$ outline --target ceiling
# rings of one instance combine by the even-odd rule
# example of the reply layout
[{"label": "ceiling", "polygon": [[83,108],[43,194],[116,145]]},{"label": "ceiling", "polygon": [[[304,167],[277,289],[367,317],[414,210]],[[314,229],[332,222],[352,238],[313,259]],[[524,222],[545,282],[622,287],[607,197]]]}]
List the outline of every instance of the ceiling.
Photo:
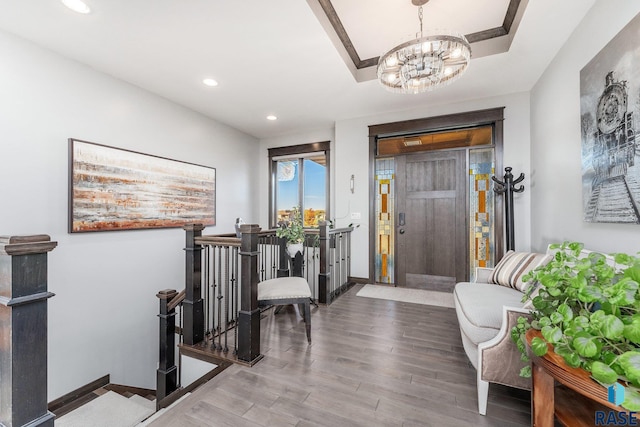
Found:
[{"label": "ceiling", "polygon": [[[388,92],[373,78],[375,57],[414,37],[419,30],[417,8],[407,0],[84,0],[93,10],[88,16],[72,12],[56,0],[0,0],[0,28],[90,67],[142,88],[258,138],[265,138],[311,129],[332,127],[335,121],[530,90],[595,0],[431,0],[424,7],[424,30],[451,29],[466,35],[481,35],[484,39],[472,40],[472,60],[468,72],[452,85],[415,96]],[[201,80],[210,76],[220,82],[217,87],[205,87]],[[277,115],[278,121],[267,121],[268,114]],[[334,26],[338,20],[342,26],[342,32]]]}]

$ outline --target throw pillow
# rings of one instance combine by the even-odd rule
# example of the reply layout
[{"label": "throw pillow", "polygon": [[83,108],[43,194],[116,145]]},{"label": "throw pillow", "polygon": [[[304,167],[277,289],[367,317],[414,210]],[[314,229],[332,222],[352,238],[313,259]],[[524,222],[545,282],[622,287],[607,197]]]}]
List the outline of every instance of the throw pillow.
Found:
[{"label": "throw pillow", "polygon": [[544,265],[552,259],[551,255],[537,253],[521,252],[517,252],[510,250],[504,256],[496,266],[488,282],[509,287],[525,292],[529,284],[522,281],[522,277],[531,270]]}]

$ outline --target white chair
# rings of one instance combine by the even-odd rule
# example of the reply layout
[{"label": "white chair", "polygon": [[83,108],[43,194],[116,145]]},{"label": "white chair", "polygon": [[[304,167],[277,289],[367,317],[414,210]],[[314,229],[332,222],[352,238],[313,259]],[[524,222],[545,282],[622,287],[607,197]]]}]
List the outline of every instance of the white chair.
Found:
[{"label": "white chair", "polygon": [[303,277],[283,277],[266,280],[258,283],[258,303],[260,307],[275,305],[282,305],[297,304],[303,317],[305,322],[307,339],[309,344],[311,344],[311,327],[310,304],[311,292],[307,282]]}]

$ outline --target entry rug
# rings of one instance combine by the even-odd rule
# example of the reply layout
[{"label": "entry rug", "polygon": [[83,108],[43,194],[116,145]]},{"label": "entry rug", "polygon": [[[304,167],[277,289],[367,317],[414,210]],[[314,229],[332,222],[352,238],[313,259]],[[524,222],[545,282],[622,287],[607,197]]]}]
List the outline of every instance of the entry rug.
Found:
[{"label": "entry rug", "polygon": [[356,295],[357,296],[420,304],[454,308],[453,293],[433,291],[418,289],[366,284]]},{"label": "entry rug", "polygon": [[55,427],[133,427],[154,413],[156,411],[141,405],[132,400],[111,391],[109,391],[75,410],[55,420]]}]

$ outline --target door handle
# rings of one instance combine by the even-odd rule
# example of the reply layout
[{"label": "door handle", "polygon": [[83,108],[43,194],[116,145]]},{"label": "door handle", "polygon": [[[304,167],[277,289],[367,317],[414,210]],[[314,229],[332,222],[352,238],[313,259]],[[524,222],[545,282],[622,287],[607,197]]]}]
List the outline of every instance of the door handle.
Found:
[{"label": "door handle", "polygon": [[399,213],[398,224],[400,226],[404,226],[405,224],[405,213]]}]

